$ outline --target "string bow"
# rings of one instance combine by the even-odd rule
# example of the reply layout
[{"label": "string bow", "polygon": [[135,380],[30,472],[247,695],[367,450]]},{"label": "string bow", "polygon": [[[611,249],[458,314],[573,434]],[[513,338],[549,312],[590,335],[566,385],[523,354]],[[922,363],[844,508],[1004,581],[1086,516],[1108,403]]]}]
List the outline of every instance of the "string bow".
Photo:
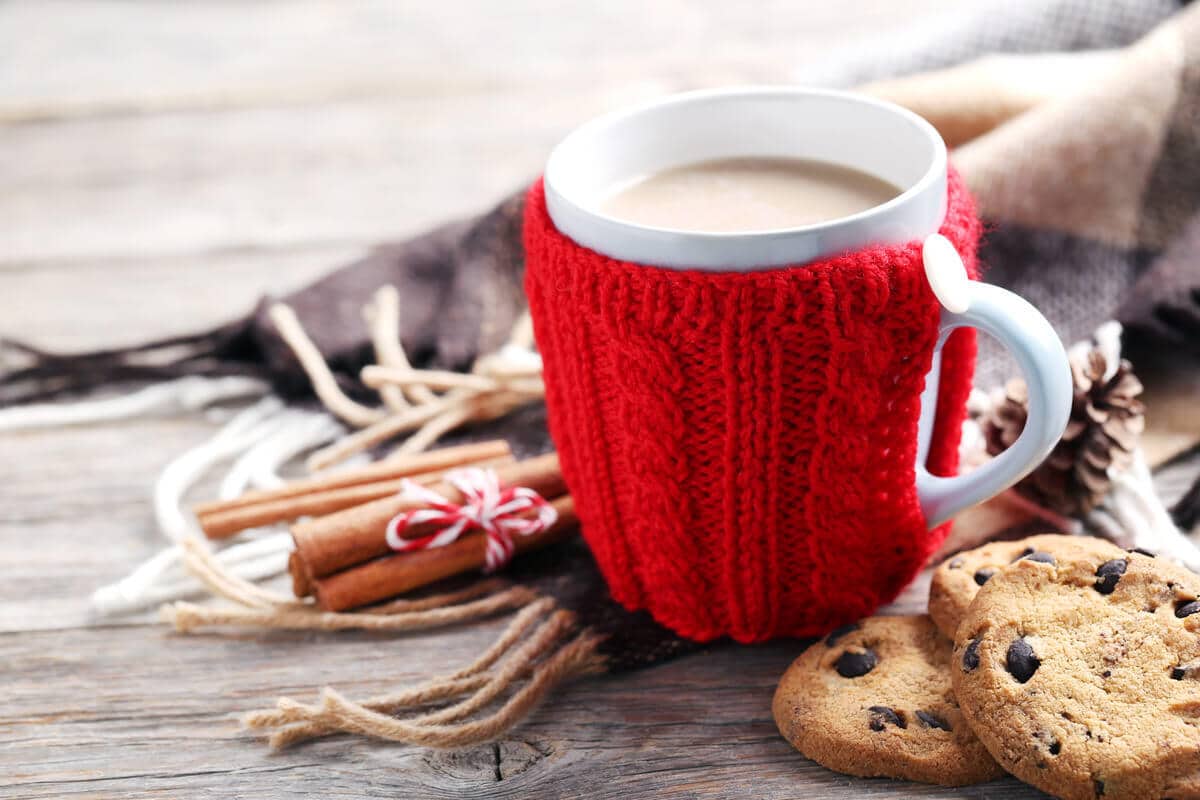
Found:
[{"label": "string bow", "polygon": [[[385,539],[392,550],[402,552],[447,546],[471,530],[481,530],[486,534],[485,572],[493,572],[504,566],[513,556],[515,549],[514,535],[528,536],[544,531],[557,521],[557,511],[538,492],[526,487],[503,487],[494,469],[465,468],[448,471],[443,479],[461,492],[464,501],[458,505],[437,492],[410,480],[401,483],[401,499],[421,503],[423,507],[400,513],[388,522]],[[434,531],[424,536],[405,538],[405,532],[412,527],[429,525]]]}]

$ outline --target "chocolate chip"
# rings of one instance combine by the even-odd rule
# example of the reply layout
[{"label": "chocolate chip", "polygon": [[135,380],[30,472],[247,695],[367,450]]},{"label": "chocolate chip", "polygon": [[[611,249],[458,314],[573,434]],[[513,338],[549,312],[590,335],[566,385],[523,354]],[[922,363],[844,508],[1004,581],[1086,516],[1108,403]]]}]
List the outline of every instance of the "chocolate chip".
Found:
[{"label": "chocolate chip", "polygon": [[948,567],[950,569],[956,569],[961,568],[964,562],[962,558],[956,557],[949,562]]},{"label": "chocolate chip", "polygon": [[904,729],[908,726],[903,713],[886,706],[871,706],[868,710],[871,714],[869,725],[870,729],[874,731],[883,731],[886,725],[890,724],[899,728]]},{"label": "chocolate chip", "polygon": [[1200,611],[1200,601],[1193,600],[1179,603],[1176,604],[1175,611],[1176,618],[1184,618]]},{"label": "chocolate chip", "polygon": [[1035,552],[1034,548],[1030,547],[1026,547],[1015,557],[1014,557],[1010,563],[1014,563],[1033,554]]},{"label": "chocolate chip", "polygon": [[1048,752],[1052,755],[1057,756],[1061,751],[1061,741],[1055,740],[1049,745]]},{"label": "chocolate chip", "polygon": [[919,720],[928,728],[948,731],[952,731],[951,725],[943,718],[929,712],[918,710],[915,713]]},{"label": "chocolate chip", "polygon": [[1006,656],[1006,670],[1020,683],[1025,683],[1034,675],[1041,663],[1034,653],[1032,646],[1024,639],[1019,638],[1013,641],[1008,648]]},{"label": "chocolate chip", "polygon": [[1105,793],[1105,785],[1103,781],[1098,779],[1094,779],[1094,790],[1097,797],[1103,796]]},{"label": "chocolate chip", "polygon": [[1152,558],[1156,558],[1156,553],[1150,551],[1139,547],[1128,549],[1127,552],[1140,554]]},{"label": "chocolate chip", "polygon": [[1095,573],[1097,579],[1094,585],[1098,592],[1105,595],[1111,594],[1115,589],[1122,575],[1127,571],[1127,561],[1123,559],[1114,559],[1105,562],[1098,567]]},{"label": "chocolate chip", "polygon": [[879,663],[874,650],[867,649],[862,652],[845,651],[835,662],[835,668],[839,675],[846,678],[857,678],[870,672]]},{"label": "chocolate chip", "polygon": [[826,646],[833,646],[842,638],[846,635],[860,629],[860,623],[855,622],[837,628],[829,633],[825,640]]},{"label": "chocolate chip", "polygon": [[1173,667],[1169,676],[1174,680],[1181,680],[1187,676],[1188,669],[1184,667]]},{"label": "chocolate chip", "polygon": [[1106,679],[1111,677],[1111,673],[1112,674],[1110,670],[1106,670],[1102,673],[1102,677]]},{"label": "chocolate chip", "polygon": [[1041,551],[1036,551],[1022,556],[1019,560],[1024,560],[1054,565],[1056,563],[1055,558],[1049,553]]},{"label": "chocolate chip", "polygon": [[981,638],[976,638],[971,641],[964,650],[962,658],[962,667],[964,671],[972,671],[978,667],[980,662],[978,651],[981,643]]},{"label": "chocolate chip", "polygon": [[975,572],[973,578],[977,585],[982,586],[996,573],[996,569],[988,567],[984,567]]}]

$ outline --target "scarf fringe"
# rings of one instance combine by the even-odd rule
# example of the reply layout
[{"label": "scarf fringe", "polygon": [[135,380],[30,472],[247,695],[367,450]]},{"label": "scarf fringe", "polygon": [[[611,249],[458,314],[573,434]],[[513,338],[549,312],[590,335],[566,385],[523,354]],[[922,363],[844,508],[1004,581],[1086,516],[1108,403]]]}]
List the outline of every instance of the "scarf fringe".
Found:
[{"label": "scarf fringe", "polygon": [[[518,612],[496,641],[468,667],[402,692],[353,702],[329,687],[322,689],[320,705],[308,705],[283,697],[274,710],[248,714],[244,724],[253,729],[274,729],[268,740],[276,748],[335,733],[349,733],[432,747],[463,747],[498,737],[520,723],[553,688],[570,678],[605,669],[597,634],[579,631],[574,615],[532,589],[497,578],[484,578],[461,590],[417,599],[401,599],[358,612],[338,613],[322,611],[313,603],[263,588],[237,568],[270,560],[283,571],[292,544],[287,533],[247,542],[216,552],[195,532],[181,527],[178,501],[189,484],[211,464],[237,450],[262,441],[264,428],[279,417],[265,400],[235,416],[213,439],[179,458],[158,482],[161,523],[165,533],[178,536],[176,545],[148,562],[123,582],[137,584],[142,599],[174,589],[160,580],[172,567],[183,567],[201,591],[206,590],[231,604],[214,607],[179,601],[162,605],[159,616],[182,634],[210,626],[249,626],[268,629],[412,631],[480,620],[508,610]],[[447,705],[402,719],[393,715],[406,709],[423,709],[440,701]]]},{"label": "scarf fringe", "polygon": [[[521,722],[554,687],[571,678],[605,670],[605,662],[598,649],[602,637],[590,631],[580,631],[573,613],[560,608],[553,599],[497,578],[482,579],[459,591],[417,599],[403,599],[357,612],[339,613],[322,611],[310,601],[300,601],[268,591],[225,570],[203,542],[188,538],[180,543],[187,568],[214,593],[235,605],[214,607],[178,602],[162,606],[160,614],[182,634],[201,627],[239,625],[271,629],[409,631],[476,621],[510,609],[518,611],[501,635],[468,667],[397,693],[352,702],[330,687],[323,688],[319,705],[308,705],[283,696],[273,710],[251,712],[243,722],[250,729],[276,729],[269,737],[270,746],[278,748],[334,733],[349,733],[428,747],[463,747],[500,737]],[[398,711],[421,708],[444,701],[449,705],[408,717],[396,717]]]},{"label": "scarf fringe", "polygon": [[70,394],[81,394],[121,383],[172,380],[189,376],[208,377],[240,376],[262,378],[262,371],[247,357],[251,352],[248,323],[241,321],[201,333],[169,337],[139,345],[70,354],[51,352],[14,339],[0,338],[0,365],[8,366],[10,361],[24,362],[0,372],[0,408],[46,401]]},{"label": "scarf fringe", "polygon": [[[543,596],[524,605],[497,640],[468,667],[399,692],[359,701],[349,700],[329,686],[322,689],[318,705],[308,705],[283,696],[274,708],[248,713],[242,720],[247,729],[270,732],[268,742],[276,749],[336,733],[349,733],[385,740],[435,748],[465,747],[499,738],[520,723],[558,685],[573,678],[604,671],[606,664],[598,649],[602,637],[578,630],[573,613],[558,608],[554,600]],[[400,712],[430,709],[403,717]]]},{"label": "scarf fringe", "polygon": [[268,385],[259,379],[241,376],[215,377],[188,376],[164,383],[149,386],[129,394],[72,403],[40,403],[0,408],[0,431],[11,431],[73,426],[198,411],[218,403],[262,396],[269,391]]},{"label": "scarf fringe", "polygon": [[[249,531],[213,554],[184,503],[186,492],[219,463],[233,461],[218,493],[222,499],[236,498],[248,488],[274,488],[284,483],[277,471],[292,458],[316,449],[306,464],[311,472],[362,457],[363,451],[398,433],[410,433],[397,452],[420,452],[463,423],[494,418],[541,397],[541,362],[536,355],[528,315],[519,318],[503,348],[476,360],[471,378],[481,385],[469,390],[459,387],[439,395],[423,382],[427,371],[414,371],[400,341],[400,302],[396,289],[385,284],[363,310],[380,367],[398,372],[377,385],[384,407],[366,407],[348,396],[291,308],[278,302],[267,309],[279,335],[293,352],[326,414],[286,408],[263,381],[241,378],[210,379],[193,376],[140,390],[130,395],[68,405],[0,409],[0,429],[127,419],[169,409],[196,410],[234,396],[259,396],[259,402],[241,411],[209,440],[168,463],[155,484],[154,503],[158,527],[172,544],[119,581],[96,590],[91,605],[103,615],[133,612],[203,594],[216,583],[243,601],[264,595],[255,583],[286,572],[291,538],[275,531]],[[138,354],[162,354],[173,348],[194,348],[177,359],[190,362],[201,351],[226,351],[245,326],[234,325],[203,335],[172,338],[134,348],[102,350],[78,356],[56,356],[17,342],[9,346],[42,363],[87,363],[105,369]],[[230,624],[271,624],[267,615],[245,609],[225,612]],[[173,611],[175,618],[207,624],[196,609],[183,604]],[[291,615],[289,625],[313,626],[317,622]],[[295,602],[272,592],[268,604]],[[323,625],[339,627],[345,622],[327,618]],[[344,424],[361,430],[348,435]]]},{"label": "scarf fringe", "polygon": [[[457,591],[415,599],[401,599],[360,611],[343,613],[321,611],[311,600],[300,600],[265,588],[235,572],[221,556],[236,548],[216,552],[198,535],[184,535],[176,545],[182,565],[203,588],[230,603],[219,607],[179,601],[162,605],[159,616],[182,634],[206,627],[248,626],[265,629],[415,631],[481,620],[505,611],[517,611],[503,633],[467,668],[402,692],[353,702],[329,687],[322,689],[320,705],[308,705],[283,697],[274,710],[251,713],[244,722],[252,729],[276,728],[268,738],[275,749],[332,733],[350,733],[429,747],[463,747],[500,737],[521,722],[558,685],[572,678],[606,669],[598,648],[602,638],[592,631],[580,631],[574,615],[532,589],[497,578],[485,578]],[[245,412],[224,430],[230,436],[254,429],[255,420]],[[440,701],[448,705],[404,718],[396,718],[397,711],[425,708]],[[266,538],[236,546],[244,550],[256,545],[269,551]]]},{"label": "scarf fringe", "polygon": [[[284,573],[293,544],[289,534],[270,530],[248,532],[219,551],[209,552],[193,516],[183,506],[188,490],[220,463],[233,461],[221,483],[220,495],[225,498],[238,496],[248,488],[273,488],[284,482],[277,471],[293,457],[338,437],[344,430],[330,415],[289,408],[269,394],[236,414],[208,440],[178,456],[162,470],[154,486],[153,503],[157,527],[172,544],[137,567],[126,578],[95,590],[91,600],[93,609],[103,616],[146,610],[167,602],[208,594],[210,590],[188,567],[186,547],[203,547],[219,573],[247,585]],[[131,397],[168,388],[161,386],[145,388]],[[217,392],[208,397],[223,399]],[[0,425],[6,412],[0,411]],[[27,409],[12,409],[13,414]]]}]

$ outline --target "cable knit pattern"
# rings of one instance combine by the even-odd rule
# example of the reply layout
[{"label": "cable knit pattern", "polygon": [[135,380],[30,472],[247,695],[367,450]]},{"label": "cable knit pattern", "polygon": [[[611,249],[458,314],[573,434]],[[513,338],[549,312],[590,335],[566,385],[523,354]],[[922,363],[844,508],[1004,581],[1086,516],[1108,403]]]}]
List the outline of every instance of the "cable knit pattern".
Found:
[{"label": "cable knit pattern", "polygon": [[[615,261],[575,244],[552,227],[540,180],[529,192],[525,221],[526,287],[545,368],[550,429],[589,544],[616,600],[632,610],[647,609],[655,619],[686,637],[704,641],[727,635],[745,643],[780,636],[812,636],[871,613],[905,587],[945,536],[947,526],[928,531],[913,486],[919,399],[936,340],[939,307],[925,280],[919,243],[866,249],[809,265],[746,273],[676,271]],[[936,474],[953,475],[975,357],[974,331],[959,330],[944,347],[938,416],[927,466]],[[956,245],[974,278],[979,225],[971,199],[956,174],[951,175],[947,218],[941,231]]]}]

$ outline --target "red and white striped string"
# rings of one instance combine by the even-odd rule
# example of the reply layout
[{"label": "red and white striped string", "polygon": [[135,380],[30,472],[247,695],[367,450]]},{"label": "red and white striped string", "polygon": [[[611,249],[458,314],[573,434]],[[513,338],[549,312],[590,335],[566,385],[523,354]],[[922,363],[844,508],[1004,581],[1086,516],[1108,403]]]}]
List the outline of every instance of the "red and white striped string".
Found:
[{"label": "red and white striped string", "polygon": [[[494,469],[464,468],[447,472],[444,479],[463,494],[463,503],[457,504],[440,494],[413,481],[405,480],[399,493],[404,500],[422,503],[424,507],[398,514],[387,524],[386,539],[391,550],[402,552],[447,546],[467,532],[478,529],[486,534],[485,572],[493,572],[504,566],[513,556],[515,549],[514,535],[528,536],[544,531],[557,521],[557,510],[535,491],[526,487],[503,487]],[[417,525],[434,527],[434,533],[409,539],[403,536],[408,529]]]}]

